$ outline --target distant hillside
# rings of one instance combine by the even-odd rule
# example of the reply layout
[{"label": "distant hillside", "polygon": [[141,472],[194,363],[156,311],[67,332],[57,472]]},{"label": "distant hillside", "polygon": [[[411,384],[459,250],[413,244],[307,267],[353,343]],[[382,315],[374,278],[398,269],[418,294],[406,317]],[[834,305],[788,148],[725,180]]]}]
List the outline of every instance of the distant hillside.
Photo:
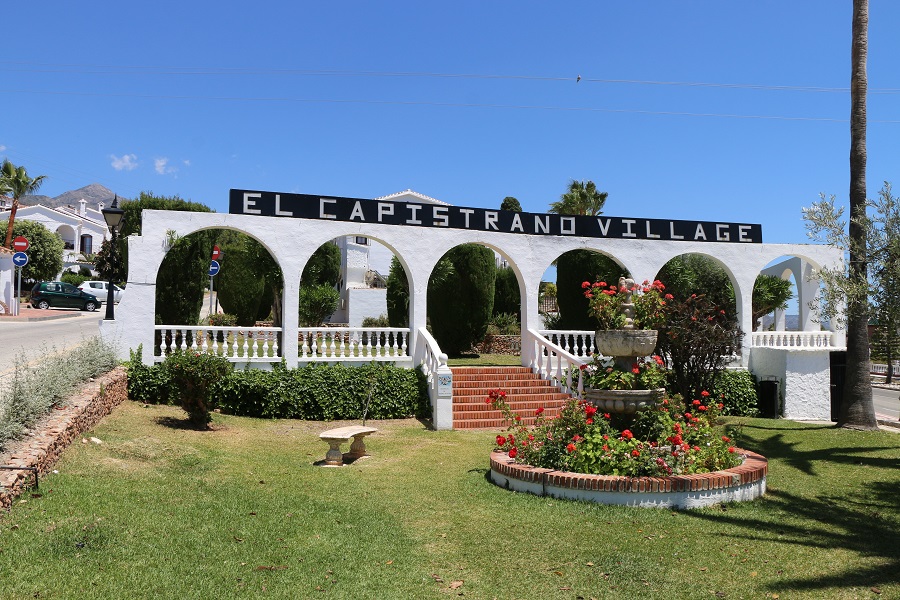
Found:
[{"label": "distant hillside", "polygon": [[99,202],[103,202],[105,206],[110,206],[115,193],[102,185],[94,183],[76,190],[66,192],[54,198],[42,195],[24,196],[20,199],[20,203],[24,205],[35,205],[40,204],[50,207],[59,207],[70,206],[78,208],[78,202],[82,199],[86,200],[88,207],[96,209]]}]

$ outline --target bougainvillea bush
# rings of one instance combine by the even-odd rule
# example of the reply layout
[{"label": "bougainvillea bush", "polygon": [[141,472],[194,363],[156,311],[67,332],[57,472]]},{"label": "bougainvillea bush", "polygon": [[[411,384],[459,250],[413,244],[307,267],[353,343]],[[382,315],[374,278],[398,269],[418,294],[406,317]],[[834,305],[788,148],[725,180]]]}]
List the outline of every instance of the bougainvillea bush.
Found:
[{"label": "bougainvillea bush", "polygon": [[617,428],[610,413],[599,413],[596,407],[584,400],[570,399],[556,418],[546,419],[542,408],[536,409],[534,426],[523,425],[521,416],[512,412],[506,402],[504,390],[492,390],[486,401],[502,411],[509,424],[507,431],[496,438],[497,449],[508,453],[516,462],[542,468],[590,474],[632,476],[663,476],[702,473],[726,469],[741,464],[742,457],[727,436],[716,431],[714,423],[723,405],[711,402],[708,392],[686,405],[679,400],[674,401],[664,400],[658,406],[640,411],[629,428]]}]

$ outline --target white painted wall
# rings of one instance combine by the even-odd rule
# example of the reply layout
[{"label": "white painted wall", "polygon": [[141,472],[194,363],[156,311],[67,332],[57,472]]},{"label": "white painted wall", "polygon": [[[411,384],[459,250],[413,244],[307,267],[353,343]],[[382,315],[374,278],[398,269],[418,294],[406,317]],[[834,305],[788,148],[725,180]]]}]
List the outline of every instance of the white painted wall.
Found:
[{"label": "white painted wall", "polygon": [[382,315],[387,315],[386,293],[386,289],[370,288],[353,288],[348,290],[348,305],[347,303],[348,312],[347,321],[350,327],[361,327],[364,319],[368,317],[378,317]]},{"label": "white painted wall", "polygon": [[[284,338],[283,354],[288,366],[297,366],[297,336],[290,333],[298,328],[299,277],[307,260],[320,245],[341,236],[365,236],[380,241],[398,256],[406,271],[411,291],[409,323],[414,332],[426,325],[427,283],[433,267],[448,250],[462,243],[482,243],[499,253],[516,273],[521,294],[523,329],[543,328],[538,312],[538,290],[542,275],[558,256],[570,250],[592,249],[609,255],[630,272],[635,280],[651,279],[671,258],[687,253],[705,254],[725,267],[735,289],[739,323],[744,332],[751,331],[751,299],[754,280],[767,264],[782,256],[798,256],[814,267],[841,264],[843,257],[840,251],[828,246],[799,244],[756,244],[591,238],[572,236],[541,236],[433,227],[427,228],[368,223],[264,217],[251,215],[145,210],[143,214],[142,235],[129,237],[129,290],[116,310],[117,321],[102,322],[102,335],[118,345],[120,358],[128,358],[128,351],[143,343],[145,360],[149,362],[152,355],[156,275],[165,254],[166,230],[174,230],[180,236],[211,228],[235,229],[251,235],[263,244],[282,269],[285,283]],[[742,366],[749,366],[751,354],[751,335],[744,336]],[[809,358],[791,366],[799,374],[807,373]],[[821,411],[798,409],[803,418],[817,418]],[[416,335],[411,340],[410,354],[415,355]],[[828,379],[826,365],[818,377]],[[786,387],[789,393],[795,386]]]},{"label": "white painted wall", "polygon": [[773,377],[779,381],[779,392],[783,400],[783,417],[795,420],[816,420],[829,421],[831,417],[830,364],[830,351],[801,350],[793,351],[770,348],[754,348],[750,362],[750,369],[758,379],[763,380]]}]

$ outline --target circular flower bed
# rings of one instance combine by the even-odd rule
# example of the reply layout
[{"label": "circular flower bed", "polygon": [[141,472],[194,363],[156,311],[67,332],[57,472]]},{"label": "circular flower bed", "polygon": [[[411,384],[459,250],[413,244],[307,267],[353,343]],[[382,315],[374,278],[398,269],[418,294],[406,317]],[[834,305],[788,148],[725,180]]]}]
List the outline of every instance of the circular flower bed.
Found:
[{"label": "circular flower bed", "polygon": [[[562,497],[577,497],[561,491],[567,489],[622,493],[653,490],[655,479],[668,480],[655,485],[658,494],[660,486],[668,493],[727,490],[703,495],[714,498],[707,503],[754,498],[765,492],[765,458],[735,448],[728,431],[718,431],[714,425],[722,405],[710,402],[708,393],[686,404],[678,400],[664,399],[657,405],[640,411],[627,422],[622,416],[598,411],[597,407],[585,400],[571,399],[556,418],[545,420],[541,407],[535,411],[535,424],[529,427],[508,408],[503,390],[493,390],[486,400],[502,411],[510,425],[505,433],[496,437],[497,447],[491,458],[492,480],[511,489],[523,489],[516,481],[530,482],[523,491],[547,493],[548,480],[569,482],[563,486],[552,485],[551,495]],[[657,506],[688,506],[687,498],[645,501],[632,499],[620,503]],[[749,476],[742,470],[751,456]],[[604,499],[590,498],[603,503],[612,498],[608,495]]]}]

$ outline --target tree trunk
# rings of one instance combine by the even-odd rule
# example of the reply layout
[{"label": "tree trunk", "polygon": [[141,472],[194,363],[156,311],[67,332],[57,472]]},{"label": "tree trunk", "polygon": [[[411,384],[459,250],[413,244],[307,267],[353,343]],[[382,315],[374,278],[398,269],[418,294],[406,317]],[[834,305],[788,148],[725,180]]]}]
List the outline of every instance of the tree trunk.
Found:
[{"label": "tree trunk", "polygon": [[[849,277],[854,281],[865,283],[867,279],[866,232],[856,217],[866,211],[866,124],[868,0],[853,0],[851,68],[850,161],[850,187],[849,202],[851,218],[849,227],[850,247]],[[839,410],[838,426],[861,429],[877,429],[872,396],[869,349],[867,297],[852,294],[848,297],[847,316],[847,368],[843,402]]]},{"label": "tree trunk", "polygon": [[13,229],[16,213],[19,205],[18,198],[14,197],[10,208],[9,217],[5,239],[4,248],[11,249]]}]

